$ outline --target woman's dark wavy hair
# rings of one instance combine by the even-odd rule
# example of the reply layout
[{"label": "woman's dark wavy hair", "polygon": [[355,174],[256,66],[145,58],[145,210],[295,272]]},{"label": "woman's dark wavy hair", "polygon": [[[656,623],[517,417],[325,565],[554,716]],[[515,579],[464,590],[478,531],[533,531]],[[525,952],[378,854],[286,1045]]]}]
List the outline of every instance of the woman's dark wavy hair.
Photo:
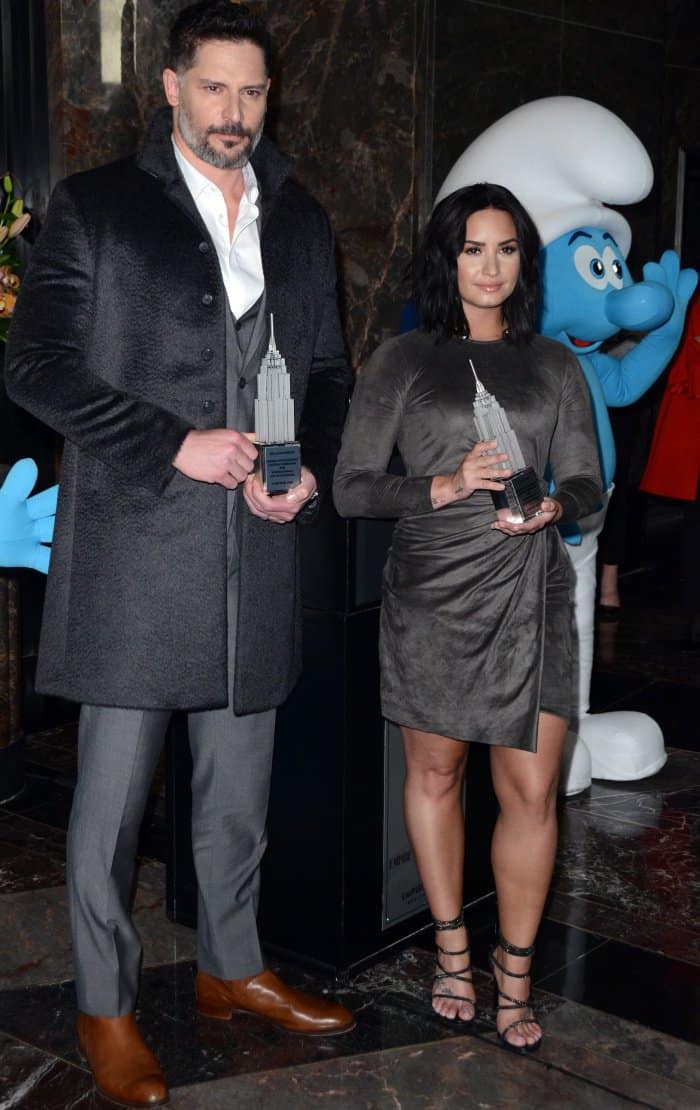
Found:
[{"label": "woman's dark wavy hair", "polygon": [[445,340],[456,334],[469,334],[458,290],[457,273],[457,259],[464,249],[466,222],[471,214],[491,208],[508,212],[512,217],[520,250],[520,271],[517,286],[502,307],[509,341],[518,344],[530,341],[534,333],[539,293],[539,235],[532,219],[516,197],[505,187],[489,183],[481,183],[465,187],[451,194],[436,206],[422,234],[413,261],[413,287],[422,331],[436,332]]},{"label": "woman's dark wavy hair", "polygon": [[205,41],[249,41],[260,47],[264,54],[266,71],[269,76],[272,62],[272,44],[263,19],[244,4],[234,3],[230,0],[201,0],[182,9],[172,25],[169,40],[168,66],[177,72],[189,69],[193,64],[197,49]]}]

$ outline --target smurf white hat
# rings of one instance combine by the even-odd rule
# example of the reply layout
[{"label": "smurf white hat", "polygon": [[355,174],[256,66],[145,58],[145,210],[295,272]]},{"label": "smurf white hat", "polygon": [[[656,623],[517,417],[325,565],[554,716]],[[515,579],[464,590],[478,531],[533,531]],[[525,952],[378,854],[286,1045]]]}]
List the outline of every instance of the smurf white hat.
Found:
[{"label": "smurf white hat", "polygon": [[644,146],[622,120],[604,107],[582,98],[560,96],[540,99],[515,109],[487,129],[464,151],[448,175],[437,196],[436,203],[463,186],[485,181],[502,185],[513,192],[532,216],[544,246],[576,227],[590,226],[609,231],[626,257],[632,236],[627,220],[607,204],[634,204],[648,195],[653,184],[653,167]]}]

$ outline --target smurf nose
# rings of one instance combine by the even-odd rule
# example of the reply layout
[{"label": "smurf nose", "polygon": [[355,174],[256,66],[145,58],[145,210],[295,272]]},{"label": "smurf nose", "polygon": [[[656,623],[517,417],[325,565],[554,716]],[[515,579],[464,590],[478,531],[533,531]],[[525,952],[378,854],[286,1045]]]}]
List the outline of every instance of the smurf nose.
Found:
[{"label": "smurf nose", "polygon": [[655,281],[642,281],[624,288],[610,291],[605,296],[605,314],[608,320],[619,329],[634,331],[645,331],[654,329],[665,323],[670,317],[674,308],[674,298],[669,288]]}]

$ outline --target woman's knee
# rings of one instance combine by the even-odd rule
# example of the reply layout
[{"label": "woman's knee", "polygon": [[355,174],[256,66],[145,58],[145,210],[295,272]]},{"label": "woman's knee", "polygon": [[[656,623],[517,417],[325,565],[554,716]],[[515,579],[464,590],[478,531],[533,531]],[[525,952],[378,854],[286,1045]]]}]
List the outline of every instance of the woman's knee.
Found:
[{"label": "woman's knee", "polygon": [[557,778],[553,779],[529,781],[511,781],[497,789],[497,796],[501,811],[508,816],[512,816],[538,823],[546,823],[555,817],[557,800]]},{"label": "woman's knee", "polygon": [[443,798],[461,790],[464,774],[465,761],[420,760],[408,765],[407,772],[407,785],[409,789],[415,790],[428,797],[435,799]]}]

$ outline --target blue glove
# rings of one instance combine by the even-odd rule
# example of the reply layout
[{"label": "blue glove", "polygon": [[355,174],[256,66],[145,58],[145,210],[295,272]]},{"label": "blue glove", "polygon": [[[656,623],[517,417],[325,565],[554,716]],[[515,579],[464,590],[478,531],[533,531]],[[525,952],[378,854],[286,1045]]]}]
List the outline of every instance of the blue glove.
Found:
[{"label": "blue glove", "polygon": [[50,547],[44,546],[52,541],[58,491],[57,485],[29,498],[37,479],[38,469],[33,459],[26,458],[19,461],[12,466],[0,490],[0,566],[13,567],[26,567],[47,574],[49,565]]},{"label": "blue glove", "polygon": [[652,332],[659,337],[669,337],[676,345],[682,336],[688,304],[698,283],[698,273],[693,269],[681,269],[679,255],[674,251],[668,250],[663,253],[659,262],[647,262],[642,269],[645,281],[653,281],[666,286],[674,298],[674,308],[672,314],[663,325]]}]

